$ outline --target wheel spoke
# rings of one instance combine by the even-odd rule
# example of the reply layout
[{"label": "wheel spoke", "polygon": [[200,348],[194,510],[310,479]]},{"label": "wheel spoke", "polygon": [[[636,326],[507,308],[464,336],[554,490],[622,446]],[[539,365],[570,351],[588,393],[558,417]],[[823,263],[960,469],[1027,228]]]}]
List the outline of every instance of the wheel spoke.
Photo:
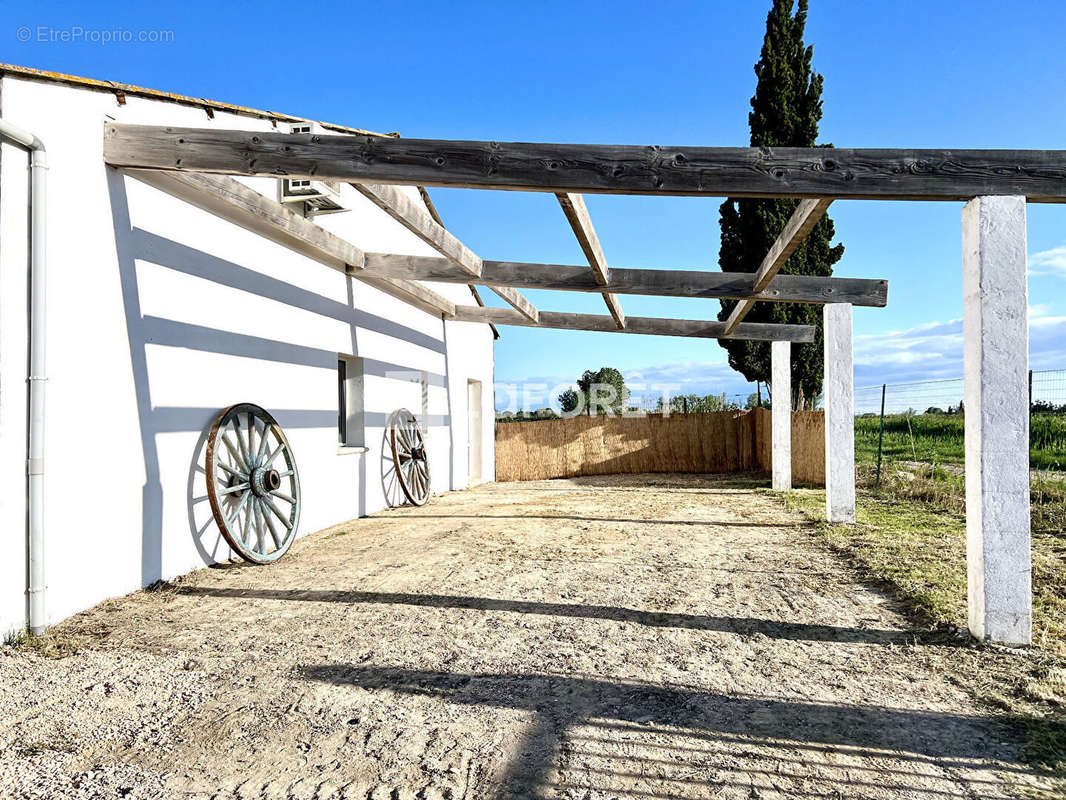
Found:
[{"label": "wheel spoke", "polygon": [[266,555],[266,550],[264,530],[264,517],[259,503],[254,499],[251,506],[255,518],[256,536],[256,552],[262,555]]},{"label": "wheel spoke", "polygon": [[281,499],[293,505],[296,505],[296,500],[292,497],[277,490],[273,490],[270,494],[274,497]]},{"label": "wheel spoke", "polygon": [[250,469],[241,455],[228,437],[225,432],[220,432],[219,438],[222,440],[237,464],[243,467],[246,472]]},{"label": "wheel spoke", "polygon": [[244,546],[248,548],[248,537],[250,529],[250,523],[254,515],[251,506],[245,509],[244,523],[242,528],[241,541]]},{"label": "wheel spoke", "polygon": [[279,477],[283,477],[281,478],[293,476],[295,474],[293,470],[287,470],[279,473]]},{"label": "wheel spoke", "polygon": [[248,446],[249,458],[253,469],[256,463],[252,455],[256,450],[255,439],[256,430],[254,413],[248,412]]},{"label": "wheel spoke", "polygon": [[264,425],[259,446],[256,455],[256,464],[259,464],[262,460],[266,449],[270,428],[264,420]]},{"label": "wheel spoke", "polygon": [[269,467],[280,453],[285,449],[285,445],[284,441],[280,441],[276,449],[270,454],[265,463],[261,465],[265,468]]},{"label": "wheel spoke", "polygon": [[231,425],[234,431],[243,462],[249,471],[252,469],[251,457],[247,443],[246,443],[240,427],[239,415],[235,415],[231,421]]},{"label": "wheel spoke", "polygon": [[274,541],[276,548],[280,549],[281,545],[281,540],[278,536],[273,521],[267,513],[267,508],[268,504],[264,503],[264,498],[258,498],[258,502],[261,508],[261,513],[265,521],[270,534]]},{"label": "wheel spoke", "polygon": [[274,513],[286,528],[288,530],[292,530],[292,525],[284,514],[276,506],[269,497],[261,497],[260,500],[264,505]]},{"label": "wheel spoke", "polygon": [[236,522],[250,495],[250,490],[247,490],[242,497],[235,512],[226,524],[228,528],[232,529],[235,522]]},{"label": "wheel spoke", "polygon": [[225,495],[250,488],[250,482],[243,482],[219,491],[216,493],[220,495]]},{"label": "wheel spoke", "polygon": [[220,461],[216,458],[216,466],[227,472],[232,476],[243,480],[247,478],[247,473],[234,469],[228,465]]}]

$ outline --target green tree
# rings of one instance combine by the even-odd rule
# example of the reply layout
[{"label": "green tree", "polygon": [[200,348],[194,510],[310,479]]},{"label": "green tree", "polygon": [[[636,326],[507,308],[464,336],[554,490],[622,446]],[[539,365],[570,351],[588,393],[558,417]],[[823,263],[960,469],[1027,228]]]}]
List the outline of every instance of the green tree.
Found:
[{"label": "green tree", "polygon": [[[751,147],[815,147],[822,113],[823,76],[811,70],[813,48],[803,43],[808,0],[800,0],[793,14],[794,0],[772,0],[760,59],[755,66],[757,83],[749,117]],[[720,206],[721,245],[720,268],[730,272],[755,272],[799,202],[794,200],[729,199]],[[822,307],[802,304],[757,303],[747,315],[745,321],[813,325],[817,328],[814,343],[792,345],[792,382],[795,406],[808,405],[820,391],[823,378]],[[781,270],[783,274],[829,276],[845,250],[842,244],[830,245],[836,231],[828,214],[822,218]],[[770,381],[770,347],[768,342],[720,340],[719,344],[728,351],[730,365],[751,381]],[[737,301],[723,300],[719,320],[726,320]]]},{"label": "green tree", "polygon": [[583,398],[574,389],[570,388],[565,390],[557,397],[563,414],[571,414],[577,410]]},{"label": "green tree", "polygon": [[598,371],[586,370],[577,380],[577,390],[568,389],[561,393],[557,399],[564,413],[571,413],[577,410],[583,410],[588,414],[592,414],[592,403],[595,399],[598,411],[620,414],[627,408],[630,394],[620,371],[612,367],[601,367]]}]

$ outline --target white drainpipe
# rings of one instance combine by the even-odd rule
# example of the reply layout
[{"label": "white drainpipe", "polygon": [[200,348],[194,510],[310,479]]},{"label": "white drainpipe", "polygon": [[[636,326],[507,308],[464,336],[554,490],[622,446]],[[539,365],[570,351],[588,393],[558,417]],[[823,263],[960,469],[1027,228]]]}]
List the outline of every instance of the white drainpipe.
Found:
[{"label": "white drainpipe", "polygon": [[43,509],[45,391],[45,323],[46,233],[47,229],[46,194],[47,158],[43,142],[31,133],[0,119],[0,135],[30,150],[31,191],[29,348],[29,423],[27,471],[28,475],[28,569],[29,627],[31,634],[40,635],[46,628]]}]

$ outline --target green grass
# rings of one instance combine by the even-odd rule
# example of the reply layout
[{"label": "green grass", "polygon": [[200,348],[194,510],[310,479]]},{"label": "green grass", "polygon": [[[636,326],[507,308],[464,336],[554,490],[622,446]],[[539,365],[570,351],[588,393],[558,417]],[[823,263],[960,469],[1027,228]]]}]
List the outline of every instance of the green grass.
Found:
[{"label": "green grass", "polygon": [[[927,414],[909,415],[886,415],[884,422],[883,460],[906,460],[961,465],[964,461],[964,416],[957,414]],[[1033,414],[1030,425],[1030,462],[1034,469],[1066,470],[1066,414]],[[880,423],[878,415],[860,417],[856,418],[855,441],[857,460],[876,464]]]}]

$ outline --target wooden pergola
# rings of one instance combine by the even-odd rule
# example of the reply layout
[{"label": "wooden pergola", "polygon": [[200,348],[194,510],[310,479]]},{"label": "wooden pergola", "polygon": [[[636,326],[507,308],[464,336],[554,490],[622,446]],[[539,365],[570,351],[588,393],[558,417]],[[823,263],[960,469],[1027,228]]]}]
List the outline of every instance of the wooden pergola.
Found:
[{"label": "wooden pergola", "polygon": [[[104,160],[129,174],[446,319],[506,325],[773,342],[773,484],[778,490],[790,488],[789,365],[791,343],[814,341],[812,326],[745,323],[744,319],[756,302],[812,303],[824,305],[827,516],[833,522],[855,521],[852,329],[852,306],[885,306],[888,281],[779,275],[780,270],[835,199],[963,201],[967,471],[967,509],[970,628],[977,637],[1015,643],[1031,641],[1025,202],[1066,202],[1066,151],[663,147],[430,140],[358,135],[330,135],[106,124],[104,131]],[[609,268],[582,196],[588,193],[799,199],[799,204],[755,273]],[[588,266],[483,261],[395,185],[436,186],[554,193],[586,256]],[[347,182],[440,254],[438,258],[368,253],[239,182],[231,176],[292,177]],[[628,317],[619,298],[626,294],[738,300],[726,321]],[[608,315],[538,311],[518,290],[526,287],[602,294]],[[421,280],[483,285],[495,291],[511,308],[457,305],[421,284]]]}]

